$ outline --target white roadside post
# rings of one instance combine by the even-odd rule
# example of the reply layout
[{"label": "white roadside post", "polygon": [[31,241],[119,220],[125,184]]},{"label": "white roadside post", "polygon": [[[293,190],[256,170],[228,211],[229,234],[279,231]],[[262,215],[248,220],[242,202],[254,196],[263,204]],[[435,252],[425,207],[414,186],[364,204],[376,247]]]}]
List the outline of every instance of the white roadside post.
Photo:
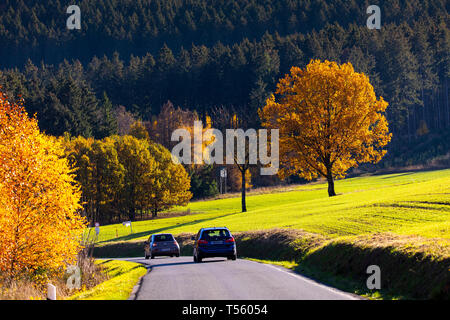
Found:
[{"label": "white roadside post", "polygon": [[98,238],[100,230],[99,228],[100,224],[97,222],[96,221],[95,225],[96,241],[98,241]]},{"label": "white roadside post", "polygon": [[49,283],[47,285],[47,300],[57,300],[56,295],[56,287],[53,285]]}]

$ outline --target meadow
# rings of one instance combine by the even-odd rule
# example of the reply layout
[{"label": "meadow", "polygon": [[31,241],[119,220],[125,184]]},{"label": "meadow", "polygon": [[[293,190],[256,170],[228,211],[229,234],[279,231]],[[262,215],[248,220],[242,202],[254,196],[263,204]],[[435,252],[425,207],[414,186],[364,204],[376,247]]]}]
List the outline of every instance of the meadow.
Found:
[{"label": "meadow", "polygon": [[335,181],[337,196],[329,198],[327,194],[327,185],[324,181],[291,187],[291,191],[254,194],[250,193],[247,198],[247,213],[240,213],[240,197],[191,202],[188,206],[173,208],[173,212],[190,212],[182,216],[162,218],[169,213],[161,213],[159,219],[133,222],[131,229],[120,224],[101,226],[98,242],[122,241],[147,239],[151,233],[166,232],[175,234],[196,232],[203,227],[226,226],[233,232],[238,232],[278,228],[287,229],[297,229],[321,235],[331,239],[344,237],[386,232],[402,235],[415,235],[430,238],[450,239],[450,169],[436,171],[408,172],[382,175],[364,176]]}]

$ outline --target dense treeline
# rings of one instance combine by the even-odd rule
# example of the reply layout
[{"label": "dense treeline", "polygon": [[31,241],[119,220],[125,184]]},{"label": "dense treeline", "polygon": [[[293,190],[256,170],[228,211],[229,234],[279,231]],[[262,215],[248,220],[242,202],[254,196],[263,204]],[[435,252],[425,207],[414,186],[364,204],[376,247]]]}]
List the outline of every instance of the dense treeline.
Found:
[{"label": "dense treeline", "polygon": [[231,46],[218,43],[211,47],[193,45],[188,49],[183,48],[177,55],[165,44],[155,57],[149,53],[142,57],[132,56],[127,64],[116,52],[112,57],[93,58],[85,68],[77,59],[71,63],[65,61],[56,68],[43,64],[38,68],[29,60],[23,70],[13,69],[0,72],[0,81],[11,96],[23,95],[30,113],[37,112],[41,127],[49,133],[60,135],[65,131],[86,136],[102,137],[114,132],[114,126],[111,122],[111,103],[124,106],[139,117],[149,120],[160,111],[160,106],[170,99],[175,104],[205,114],[217,106],[232,108],[242,113],[255,114],[267,97],[274,89],[276,81],[294,65],[304,67],[312,58],[325,59],[341,62],[351,61],[357,71],[368,74],[377,94],[383,96],[390,104],[387,114],[393,133],[411,137],[426,126],[428,130],[444,128],[450,126],[450,112],[448,100],[448,92],[450,39],[448,26],[443,22],[421,20],[410,26],[406,24],[385,26],[381,31],[369,30],[365,27],[351,25],[346,29],[338,25],[329,25],[320,31],[283,37],[266,33],[259,41],[244,40]]},{"label": "dense treeline", "polygon": [[173,163],[170,152],[161,145],[149,141],[148,135],[140,136],[136,123],[131,129],[131,134],[136,134],[138,138],[133,135],[111,136],[101,140],[80,137],[74,138],[66,136],[60,139],[65,149],[65,155],[74,169],[77,181],[81,188],[83,209],[83,214],[89,222],[111,223],[129,219],[133,220],[149,216],[156,217],[159,211],[169,208],[175,205],[186,205],[193,195],[189,192],[190,184],[190,178],[182,165]]},{"label": "dense treeline", "polygon": [[[51,64],[59,63],[64,59],[78,59],[84,63],[91,59],[94,55],[100,56],[118,51],[122,56],[143,55],[148,52],[154,54],[165,43],[178,51],[181,45],[188,46],[192,44],[211,46],[218,41],[228,44],[239,42],[245,37],[251,39],[260,37],[267,31],[284,35],[296,32],[307,33],[314,29],[319,31],[328,23],[338,23],[343,26],[353,23],[364,25],[367,18],[366,9],[371,1],[348,0],[318,1],[290,0],[214,0],[83,0],[76,3],[81,9],[81,31],[70,31],[66,29],[67,9],[69,2],[61,0],[44,1],[36,0],[4,0],[0,5],[0,39],[2,46],[0,53],[1,65],[10,67],[24,64],[28,58],[39,63],[42,59]],[[383,24],[401,21],[412,22],[421,17],[446,18],[449,4],[444,0],[381,0],[376,2],[382,10]]]},{"label": "dense treeline", "polygon": [[168,0],[162,1],[81,1],[82,30],[69,32],[65,27],[65,4],[58,0],[44,4],[38,1],[7,1],[0,11],[1,66],[15,66],[0,72],[0,81],[11,98],[24,98],[28,112],[37,114],[41,129],[52,135],[72,134],[100,139],[115,134],[127,134],[127,127],[138,118],[152,122],[160,113],[162,105],[169,100],[186,110],[195,110],[202,119],[208,114],[214,118],[214,109],[222,107],[242,115],[255,115],[253,126],[258,126],[256,112],[274,90],[276,82],[294,66],[305,67],[311,59],[332,60],[340,63],[351,62],[357,71],[368,74],[377,94],[390,103],[387,112],[390,130],[395,134],[391,146],[396,147],[415,142],[415,137],[447,130],[450,126],[450,110],[448,94],[450,40],[448,21],[448,3],[444,1],[379,1],[382,12],[382,30],[368,30],[366,24],[368,2],[350,1],[251,0],[245,1]]}]

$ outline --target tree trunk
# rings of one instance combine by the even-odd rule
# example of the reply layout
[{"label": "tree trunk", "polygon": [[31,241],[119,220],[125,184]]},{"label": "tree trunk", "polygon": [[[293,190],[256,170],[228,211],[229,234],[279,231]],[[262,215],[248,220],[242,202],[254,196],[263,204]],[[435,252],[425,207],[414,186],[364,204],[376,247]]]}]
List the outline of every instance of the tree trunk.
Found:
[{"label": "tree trunk", "polygon": [[328,187],[328,191],[329,197],[336,196],[334,185],[334,179],[333,181],[332,171],[330,167],[328,170],[327,168],[327,175]]},{"label": "tree trunk", "polygon": [[438,118],[438,122],[437,120],[438,125],[437,129],[440,129],[441,127],[441,118],[440,101],[440,87],[439,85],[437,92],[437,104]]},{"label": "tree trunk", "polygon": [[129,220],[132,221],[134,220],[135,214],[135,208],[133,207],[129,209]]},{"label": "tree trunk", "polygon": [[156,218],[157,216],[158,209],[156,205],[154,207],[153,205],[152,214],[152,218]]},{"label": "tree trunk", "polygon": [[241,169],[242,180],[242,184],[241,191],[242,195],[241,196],[242,208],[242,212],[247,212],[246,205],[246,181],[245,177],[246,169],[242,170]]},{"label": "tree trunk", "polygon": [[407,129],[408,141],[409,145],[411,143],[411,139],[410,124],[410,113],[409,108],[408,106],[406,111],[407,113]]},{"label": "tree trunk", "polygon": [[448,100],[448,80],[446,77],[446,100],[447,114],[447,118],[448,122],[447,123],[449,127],[450,125],[450,112]]}]

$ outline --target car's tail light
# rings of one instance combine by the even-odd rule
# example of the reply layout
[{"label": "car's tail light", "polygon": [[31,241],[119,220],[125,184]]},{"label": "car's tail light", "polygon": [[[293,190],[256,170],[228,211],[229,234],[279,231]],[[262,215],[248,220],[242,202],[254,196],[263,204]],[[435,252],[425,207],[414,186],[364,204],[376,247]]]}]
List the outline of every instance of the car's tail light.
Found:
[{"label": "car's tail light", "polygon": [[153,243],[153,247],[156,247],[158,245],[155,243]]},{"label": "car's tail light", "polygon": [[198,244],[208,244],[208,241],[204,240],[198,240]]},{"label": "car's tail light", "polygon": [[178,245],[177,241],[174,241],[174,244],[177,245]]},{"label": "car's tail light", "polygon": [[227,243],[231,243],[235,242],[235,239],[232,237],[224,241]]}]

